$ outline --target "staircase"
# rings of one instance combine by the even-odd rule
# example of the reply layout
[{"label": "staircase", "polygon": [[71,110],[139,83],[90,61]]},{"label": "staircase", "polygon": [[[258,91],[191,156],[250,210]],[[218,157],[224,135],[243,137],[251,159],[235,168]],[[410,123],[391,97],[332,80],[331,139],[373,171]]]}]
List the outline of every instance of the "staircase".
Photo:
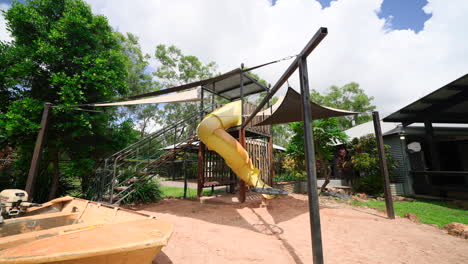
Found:
[{"label": "staircase", "polygon": [[95,171],[94,180],[88,192],[87,199],[113,204],[118,204],[144,184],[158,176],[158,171],[169,163],[167,161],[173,161],[182,153],[196,146],[192,143],[198,141],[195,129],[206,111],[211,109],[212,105],[203,110],[184,118],[164,128],[117,152],[105,159]]}]

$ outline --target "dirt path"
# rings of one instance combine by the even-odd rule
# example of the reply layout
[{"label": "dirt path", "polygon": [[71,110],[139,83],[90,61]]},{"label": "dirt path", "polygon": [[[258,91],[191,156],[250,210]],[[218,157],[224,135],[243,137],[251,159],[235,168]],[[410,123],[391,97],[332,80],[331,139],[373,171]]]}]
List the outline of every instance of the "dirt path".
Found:
[{"label": "dirt path", "polygon": [[[166,200],[139,209],[175,223],[175,231],[169,244],[157,258],[154,263],[288,263],[311,263],[311,251],[307,197],[303,195],[294,195],[274,200],[268,208],[261,208],[258,200],[249,201],[244,204],[202,204],[198,201]],[[387,220],[384,216],[371,209],[357,209],[347,205],[330,201],[326,202],[322,201],[321,209],[322,229],[325,259],[327,263],[468,263],[468,241],[448,235],[443,231],[431,226],[413,223],[406,219]]]}]

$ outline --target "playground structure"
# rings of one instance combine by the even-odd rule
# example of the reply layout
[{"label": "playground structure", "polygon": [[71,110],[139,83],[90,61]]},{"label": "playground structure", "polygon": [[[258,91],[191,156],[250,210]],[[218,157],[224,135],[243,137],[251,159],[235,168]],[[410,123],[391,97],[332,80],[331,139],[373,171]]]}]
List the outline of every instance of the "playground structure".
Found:
[{"label": "playground structure", "polygon": [[[320,106],[310,102],[310,96],[307,65],[307,58],[329,32],[326,28],[320,28],[294,60],[271,89],[267,88],[249,75],[249,71],[277,62],[271,62],[247,69],[240,68],[213,78],[145,94],[126,98],[123,102],[94,104],[88,104],[84,106],[102,106],[153,103],[186,102],[200,101],[199,110],[133,144],[105,159],[96,171],[93,188],[89,188],[88,199],[117,204],[122,201],[143,184],[158,175],[158,171],[181,157],[185,158],[192,155],[197,155],[198,159],[197,176],[199,197],[203,187],[221,185],[235,185],[235,180],[229,166],[240,176],[239,185],[239,200],[244,203],[246,191],[246,181],[252,186],[252,190],[266,195],[285,194],[267,185],[272,182],[273,168],[272,141],[270,125],[298,121],[304,121],[304,146],[306,171],[308,180],[308,199],[312,246],[313,263],[323,263],[323,255],[315,162],[314,142],[311,120],[329,117],[356,114],[352,112]],[[224,117],[217,116],[222,110],[215,111],[211,116],[217,118],[221,124],[216,125],[212,124],[199,130],[202,141],[198,140],[195,134],[196,127],[208,112],[215,110],[220,99],[230,102],[240,100],[236,107],[220,108],[235,110],[235,119],[223,124]],[[385,196],[388,216],[393,220],[394,214],[378,113],[374,112],[374,121],[382,173],[385,184]],[[30,193],[36,176],[51,103],[46,103],[44,110],[41,126],[33,156],[25,190]],[[282,103],[267,111],[271,99],[297,69],[299,69],[300,93],[294,92],[289,100],[295,103],[288,105]],[[251,142],[254,149],[258,149],[256,142],[263,137],[268,144],[267,150],[260,154],[250,150],[250,160],[246,154],[247,142]],[[247,96],[257,94],[261,92],[267,93],[258,106],[253,106],[246,100]],[[227,164],[220,158],[206,159],[206,155],[211,152],[204,144],[205,142],[227,160]],[[227,142],[229,152],[219,146]],[[201,87],[195,99],[195,91],[190,88]],[[172,150],[167,151],[167,144],[172,142]],[[203,95],[205,91],[211,94],[211,98]],[[258,171],[253,165],[264,166]],[[212,145],[212,141],[219,141],[216,136],[223,140]],[[204,101],[210,101],[209,105],[205,108]],[[220,129],[227,129],[224,134]],[[234,142],[229,134],[234,136]]]},{"label": "playground structure", "polygon": [[[275,194],[284,194],[284,191],[272,189],[274,172],[273,155],[273,141],[270,125],[254,126],[266,119],[266,114],[257,115],[254,121],[242,130],[244,117],[251,114],[256,106],[247,100],[248,96],[264,92],[268,93],[269,89],[242,69],[240,68],[205,81],[195,94],[191,89],[199,83],[186,85],[183,89],[188,91],[177,94],[180,102],[199,102],[199,107],[190,114],[169,126],[165,127],[105,159],[96,171],[95,183],[89,193],[88,198],[93,200],[107,202],[113,204],[118,204],[145,183],[157,176],[169,176],[167,172],[177,167],[184,175],[185,181],[196,170],[198,196],[201,196],[203,188],[219,186],[229,186],[232,193],[239,184],[239,197],[241,202],[245,201],[246,190],[245,181],[247,181],[254,191]],[[255,167],[256,175],[249,175],[238,180],[235,174],[223,157],[219,155],[220,149],[211,150],[215,147],[208,142],[209,148],[205,145],[207,138],[205,132],[205,139],[200,141],[196,133],[198,124],[206,117],[214,115],[209,113],[218,108],[221,102],[232,102],[221,108],[235,110],[229,114],[232,121],[225,133],[232,136],[235,142],[241,142],[237,147],[229,150],[229,158],[240,149],[245,148],[248,152],[242,152],[243,158],[250,160],[249,166]]]}]

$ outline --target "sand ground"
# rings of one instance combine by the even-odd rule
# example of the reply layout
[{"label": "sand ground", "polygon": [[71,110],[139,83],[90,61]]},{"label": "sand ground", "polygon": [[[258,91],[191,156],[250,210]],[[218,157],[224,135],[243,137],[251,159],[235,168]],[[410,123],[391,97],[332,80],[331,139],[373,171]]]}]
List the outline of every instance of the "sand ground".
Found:
[{"label": "sand ground", "polygon": [[[220,202],[231,198],[225,196],[202,203],[197,200],[167,200],[137,208],[138,209],[173,222],[176,227],[168,246],[163,249],[154,262],[162,264],[177,263],[312,263],[307,196],[294,194],[271,201],[267,208],[261,207],[261,200],[251,199],[244,204]],[[468,263],[468,240],[450,236],[442,230],[432,226],[414,223],[406,219],[400,218],[393,220],[386,219],[383,214],[371,209],[357,208],[331,200],[321,200],[321,218],[325,263]]]}]

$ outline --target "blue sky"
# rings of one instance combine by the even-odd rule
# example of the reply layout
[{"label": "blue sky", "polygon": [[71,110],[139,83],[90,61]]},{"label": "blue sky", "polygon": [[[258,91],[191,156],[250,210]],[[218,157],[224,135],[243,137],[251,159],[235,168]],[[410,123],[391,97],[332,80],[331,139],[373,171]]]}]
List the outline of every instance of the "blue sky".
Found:
[{"label": "blue sky", "polygon": [[[423,28],[425,20],[426,22],[431,16],[431,14],[427,14],[421,9],[427,4],[427,0],[384,0],[382,5],[381,10],[378,14],[379,18],[384,18],[390,21],[390,29],[411,29],[417,32],[421,31]],[[329,7],[332,0],[316,0],[321,4],[322,8],[326,8]],[[272,0],[272,4],[275,5],[277,1],[285,1],[283,0]]]},{"label": "blue sky", "polygon": [[[427,14],[421,9],[427,4],[427,0],[384,0],[382,5],[381,10],[378,14],[379,18],[384,18],[388,20],[389,29],[411,29],[417,32],[421,31],[423,28],[425,20],[426,22],[431,16],[431,14]],[[333,0],[310,0],[313,1],[317,1],[321,4],[322,8],[327,8]],[[5,3],[9,4],[12,0],[0,0],[0,3]],[[273,6],[278,1],[287,1],[285,0],[271,0]]]},{"label": "blue sky", "polygon": [[[139,37],[143,52],[153,55],[156,44],[174,44],[186,54],[198,56],[205,63],[215,61],[220,72],[229,71],[243,63],[247,65],[255,65],[296,54],[321,25],[329,28],[329,34],[308,60],[311,87],[323,92],[332,85],[341,86],[350,82],[356,82],[371,96],[376,97],[374,102],[383,117],[434,90],[467,73],[468,65],[468,34],[459,34],[468,28],[468,0],[339,0],[333,3],[329,0],[242,0],[230,1],[208,0],[197,1],[189,0],[84,0],[89,3],[95,13],[105,15],[109,20],[110,25],[121,32],[131,32]],[[255,73],[274,85],[290,62],[286,61],[259,69]],[[9,34],[5,29],[5,20],[0,15],[0,40],[9,40]],[[299,87],[298,75],[294,73],[288,82],[295,88]],[[0,7],[5,8],[10,1],[0,0]],[[158,65],[152,57],[149,64],[155,69]],[[425,14],[422,8],[426,8],[432,14]],[[279,95],[287,90],[282,88]],[[246,13],[246,9],[255,11]]]}]

